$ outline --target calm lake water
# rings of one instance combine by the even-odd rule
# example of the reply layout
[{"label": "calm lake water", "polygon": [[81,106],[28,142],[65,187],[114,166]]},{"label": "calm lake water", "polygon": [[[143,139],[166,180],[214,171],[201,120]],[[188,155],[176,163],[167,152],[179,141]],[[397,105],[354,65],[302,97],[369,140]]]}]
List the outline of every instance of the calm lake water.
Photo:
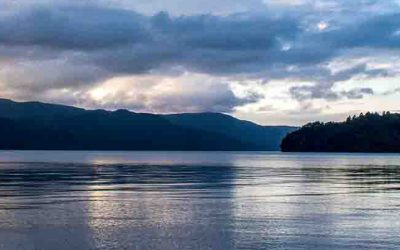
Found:
[{"label": "calm lake water", "polygon": [[300,249],[400,249],[400,154],[305,154],[217,152],[25,152],[2,151],[0,155],[0,249],[4,250],[123,249]]}]

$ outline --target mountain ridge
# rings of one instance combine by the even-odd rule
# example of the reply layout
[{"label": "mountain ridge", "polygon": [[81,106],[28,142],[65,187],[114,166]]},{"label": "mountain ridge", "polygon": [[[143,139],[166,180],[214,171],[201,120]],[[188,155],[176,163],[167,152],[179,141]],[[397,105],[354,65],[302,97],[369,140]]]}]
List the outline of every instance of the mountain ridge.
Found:
[{"label": "mountain ridge", "polygon": [[83,150],[223,150],[266,150],[270,151],[279,150],[280,141],[288,132],[293,131],[295,127],[263,126],[251,122],[240,120],[226,114],[214,113],[189,113],[165,115],[145,113],[138,113],[122,109],[110,111],[100,109],[90,110],[64,105],[36,102],[18,102],[7,99],[0,99],[0,149],[30,149]]}]

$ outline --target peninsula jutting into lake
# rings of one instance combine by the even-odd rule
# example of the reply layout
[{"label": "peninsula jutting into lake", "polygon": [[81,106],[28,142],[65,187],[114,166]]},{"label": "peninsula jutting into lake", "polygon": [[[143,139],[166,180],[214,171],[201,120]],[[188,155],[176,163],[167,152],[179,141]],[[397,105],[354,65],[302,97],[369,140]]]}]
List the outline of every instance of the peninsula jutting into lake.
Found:
[{"label": "peninsula jutting into lake", "polygon": [[350,117],[344,122],[330,122],[326,123],[316,122],[307,124],[300,129],[289,134],[283,139],[281,147],[282,151],[289,152],[400,152],[400,114],[392,114],[389,112],[385,112],[381,115],[377,113],[368,113],[357,116]]}]

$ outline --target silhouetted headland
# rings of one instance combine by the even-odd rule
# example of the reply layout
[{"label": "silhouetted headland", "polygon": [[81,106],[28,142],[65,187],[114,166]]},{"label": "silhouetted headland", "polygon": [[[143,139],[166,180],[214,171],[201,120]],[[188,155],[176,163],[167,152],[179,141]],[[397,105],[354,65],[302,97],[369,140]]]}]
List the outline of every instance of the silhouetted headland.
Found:
[{"label": "silhouetted headland", "polygon": [[322,123],[320,122],[310,123],[304,126],[300,129],[289,134],[283,139],[281,146],[282,151],[289,152],[400,152],[400,114],[392,114],[386,111],[381,115],[377,113],[371,113],[367,113],[352,117],[348,117],[346,121],[337,123],[335,122]]}]

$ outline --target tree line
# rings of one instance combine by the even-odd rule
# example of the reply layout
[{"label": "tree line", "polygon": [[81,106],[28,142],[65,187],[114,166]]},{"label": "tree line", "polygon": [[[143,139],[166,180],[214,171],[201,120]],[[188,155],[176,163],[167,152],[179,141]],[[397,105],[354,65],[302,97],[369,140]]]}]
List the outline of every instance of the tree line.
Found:
[{"label": "tree line", "polygon": [[387,112],[381,114],[377,113],[368,112],[362,113],[357,116],[350,116],[343,122],[315,122],[307,124],[298,130],[287,135],[283,140],[281,144],[281,150],[285,152],[400,152],[400,114]]}]

